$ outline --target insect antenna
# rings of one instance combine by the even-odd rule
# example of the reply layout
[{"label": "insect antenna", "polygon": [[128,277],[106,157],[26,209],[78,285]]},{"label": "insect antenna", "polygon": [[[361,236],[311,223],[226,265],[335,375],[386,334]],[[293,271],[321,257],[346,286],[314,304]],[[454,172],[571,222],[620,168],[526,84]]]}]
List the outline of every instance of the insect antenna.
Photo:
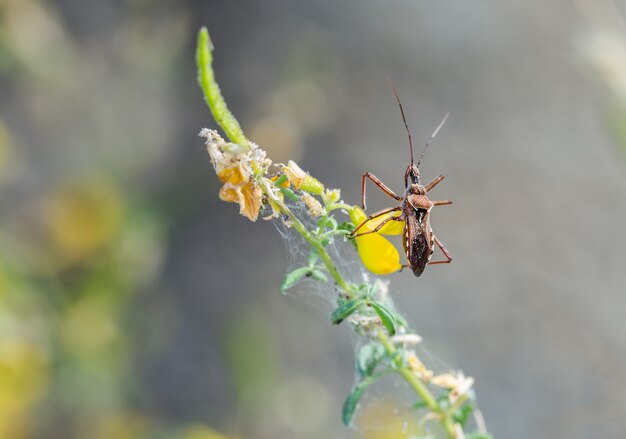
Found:
[{"label": "insect antenna", "polygon": [[400,99],[396,90],[390,78],[386,77],[388,83],[391,88],[398,103],[401,113],[404,124],[408,135],[410,150],[411,165],[413,165],[414,160],[413,159],[413,146],[411,133],[409,129]]},{"label": "insect antenna", "polygon": [[437,127],[432,134],[430,138],[427,142],[419,158],[417,164],[418,169],[419,167],[422,159],[427,149],[442,127],[446,121],[449,116],[449,113],[446,113],[441,121]]}]

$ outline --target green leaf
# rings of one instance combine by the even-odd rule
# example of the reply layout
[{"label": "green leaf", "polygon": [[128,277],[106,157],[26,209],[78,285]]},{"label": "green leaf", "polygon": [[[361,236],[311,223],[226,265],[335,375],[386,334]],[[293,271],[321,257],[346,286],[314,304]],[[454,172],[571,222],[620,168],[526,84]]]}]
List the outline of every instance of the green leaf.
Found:
[{"label": "green leaf", "polygon": [[331,322],[334,324],[339,324],[348,317],[352,314],[363,304],[364,300],[361,298],[357,298],[348,300],[341,305],[332,312],[331,317]]},{"label": "green leaf", "polygon": [[332,217],[328,217],[328,221],[326,222],[325,227],[329,229],[329,231],[333,231],[336,230],[338,225],[336,220]]},{"label": "green leaf", "polygon": [[344,232],[351,233],[356,227],[353,223],[349,222],[343,222],[337,226],[337,230],[346,231]]},{"label": "green leaf", "polygon": [[287,274],[281,283],[280,288],[281,293],[285,293],[289,289],[295,285],[305,276],[310,272],[310,267],[303,267],[295,270]]},{"label": "green leaf", "polygon": [[475,407],[470,403],[465,404],[456,411],[453,416],[454,420],[458,423],[463,427],[464,427],[466,423],[473,411]]},{"label": "green leaf", "polygon": [[312,268],[308,274],[307,272],[307,276],[310,276],[311,278],[321,282],[328,282],[328,279],[326,275],[318,268]]},{"label": "green leaf", "polygon": [[385,357],[385,349],[381,344],[372,342],[365,345],[360,349],[357,357],[356,366],[357,371],[361,377],[371,376],[380,362]]},{"label": "green leaf", "polygon": [[392,312],[385,306],[377,302],[372,301],[370,304],[374,309],[380,318],[384,327],[390,335],[395,335],[397,323],[395,318]]},{"label": "green leaf", "polygon": [[297,195],[290,189],[282,187],[279,188],[282,194],[288,198],[294,201],[298,201],[299,199]]},{"label": "green leaf", "polygon": [[319,258],[319,256],[315,250],[311,250],[309,253],[308,258],[308,263],[309,267],[313,267]]},{"label": "green leaf", "polygon": [[361,398],[364,391],[370,385],[373,380],[371,379],[366,379],[361,381],[354,387],[344,403],[342,411],[342,418],[344,425],[348,426],[350,425],[355,411]]},{"label": "green leaf", "polygon": [[274,183],[274,185],[278,187],[279,186],[286,182],[288,179],[287,175],[286,174],[282,174]]}]

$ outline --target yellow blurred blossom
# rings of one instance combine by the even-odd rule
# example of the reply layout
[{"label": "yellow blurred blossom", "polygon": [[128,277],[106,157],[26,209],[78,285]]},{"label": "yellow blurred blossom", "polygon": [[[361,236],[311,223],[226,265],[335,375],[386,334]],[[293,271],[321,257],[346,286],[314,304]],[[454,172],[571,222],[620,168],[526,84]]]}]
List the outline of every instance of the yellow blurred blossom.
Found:
[{"label": "yellow blurred blossom", "polygon": [[30,410],[39,400],[47,386],[48,368],[48,362],[45,353],[38,347],[25,341],[15,340],[5,340],[0,343],[0,437],[20,437],[27,423],[26,418]]},{"label": "yellow blurred blossom", "polygon": [[120,412],[106,415],[84,426],[81,437],[87,437],[95,439],[139,439],[149,437],[151,424],[150,420],[141,414]]},{"label": "yellow blurred blossom", "polygon": [[125,203],[119,190],[108,181],[101,179],[95,179],[87,182],[83,182],[60,188],[52,192],[45,201],[44,217],[50,241],[62,265],[75,263],[107,245],[119,231],[126,208]]},{"label": "yellow blurred blossom", "polygon": [[[390,221],[377,232],[355,237],[359,255],[365,267],[374,274],[381,275],[389,274],[397,271],[402,268],[400,261],[400,255],[398,251],[392,243],[380,234],[395,235],[403,233],[404,222],[398,221]],[[368,222],[360,228],[357,234],[374,230],[381,222],[390,217],[401,215],[396,211],[376,218]],[[363,210],[355,206],[350,212],[350,217],[353,224],[357,227],[363,223],[367,218]]]},{"label": "yellow blurred blossom", "polygon": [[224,201],[238,203],[240,207],[240,213],[253,221],[257,220],[262,202],[262,191],[254,177],[255,173],[269,166],[271,162],[266,157],[264,151],[254,144],[250,142],[250,149],[226,142],[213,130],[203,129],[199,135],[207,139],[207,147],[210,158],[220,181],[224,183],[219,192],[219,197]]},{"label": "yellow blurred blossom", "polygon": [[179,439],[234,439],[234,436],[227,436],[220,433],[208,427],[199,425],[189,427],[182,435],[176,437]]}]

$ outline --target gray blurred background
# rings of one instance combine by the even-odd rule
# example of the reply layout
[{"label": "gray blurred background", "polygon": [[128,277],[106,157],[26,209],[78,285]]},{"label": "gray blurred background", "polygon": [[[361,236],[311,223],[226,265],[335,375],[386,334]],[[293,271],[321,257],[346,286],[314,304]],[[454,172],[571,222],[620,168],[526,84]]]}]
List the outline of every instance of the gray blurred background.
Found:
[{"label": "gray blurred background", "polygon": [[[400,94],[416,144],[422,145],[446,111],[452,115],[422,162],[423,179],[447,174],[432,196],[455,202],[433,213],[433,228],[455,258],[451,265],[430,267],[418,280],[409,271],[389,276],[395,300],[439,360],[476,378],[477,397],[490,430],[498,438],[622,438],[626,433],[626,230],[626,39],[624,2],[462,1],[318,1],[0,0],[0,437],[5,438],[372,438],[403,438],[391,428],[347,430],[340,422],[341,405],[352,384],[353,338],[346,327],[332,327],[320,300],[278,294],[278,286],[288,266],[283,244],[270,222],[251,223],[217,196],[219,186],[198,133],[202,127],[216,128],[195,81],[194,48],[198,27],[207,25],[213,42],[216,74],[228,103],[247,133],[277,161],[292,159],[329,186],[341,188],[345,202],[358,203],[361,173],[368,169],[399,192],[408,160],[406,133],[385,76],[391,76]],[[390,206],[390,200],[370,189],[369,208]]]}]

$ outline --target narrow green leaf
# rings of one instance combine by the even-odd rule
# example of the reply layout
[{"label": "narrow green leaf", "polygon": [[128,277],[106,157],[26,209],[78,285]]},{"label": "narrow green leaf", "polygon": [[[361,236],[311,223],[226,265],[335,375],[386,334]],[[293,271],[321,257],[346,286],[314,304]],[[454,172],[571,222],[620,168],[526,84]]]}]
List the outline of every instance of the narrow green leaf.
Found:
[{"label": "narrow green leaf", "polygon": [[303,277],[307,275],[310,271],[309,267],[303,267],[295,270],[287,274],[281,283],[280,288],[280,292],[284,293],[289,289],[298,283]]},{"label": "narrow green leaf", "polygon": [[369,302],[380,318],[384,327],[390,335],[395,335],[396,331],[397,322],[392,312],[385,306],[377,302]]},{"label": "narrow green leaf", "polygon": [[344,425],[348,426],[350,425],[356,409],[365,389],[370,385],[373,380],[369,379],[365,379],[357,384],[353,389],[345,401],[343,406],[342,413],[342,418]]},{"label": "narrow green leaf", "polygon": [[466,423],[473,411],[474,407],[472,403],[467,403],[461,407],[454,413],[453,417],[455,421],[463,427],[464,427]]},{"label": "narrow green leaf", "polygon": [[282,187],[280,187],[280,190],[282,194],[288,198],[289,198],[294,201],[298,201],[299,199],[297,195],[290,189]]},{"label": "narrow green leaf", "polygon": [[311,267],[313,267],[319,258],[319,256],[315,250],[311,250],[309,253],[308,258],[308,265]]},{"label": "narrow green leaf", "polygon": [[371,376],[380,362],[385,357],[385,349],[381,344],[373,342],[365,345],[360,349],[357,357],[356,366],[357,371],[361,377]]},{"label": "narrow green leaf", "polygon": [[213,46],[211,42],[207,28],[203,27],[198,34],[196,59],[198,70],[198,81],[203,91],[205,100],[211,111],[215,120],[227,135],[231,141],[246,148],[250,148],[248,140],[244,134],[238,122],[229,110],[217,84],[212,66],[212,54]]},{"label": "narrow green leaf", "polygon": [[275,186],[279,186],[286,182],[288,179],[287,175],[286,174],[282,174],[274,183]]},{"label": "narrow green leaf", "polygon": [[352,314],[362,305],[364,301],[360,297],[355,299],[351,299],[345,302],[333,311],[331,315],[331,322],[334,324],[338,324],[340,323]]},{"label": "narrow green leaf", "polygon": [[321,282],[328,282],[328,279],[325,273],[324,274],[321,270],[317,268],[314,268],[310,270],[310,272],[306,275],[311,277],[311,278]]}]

